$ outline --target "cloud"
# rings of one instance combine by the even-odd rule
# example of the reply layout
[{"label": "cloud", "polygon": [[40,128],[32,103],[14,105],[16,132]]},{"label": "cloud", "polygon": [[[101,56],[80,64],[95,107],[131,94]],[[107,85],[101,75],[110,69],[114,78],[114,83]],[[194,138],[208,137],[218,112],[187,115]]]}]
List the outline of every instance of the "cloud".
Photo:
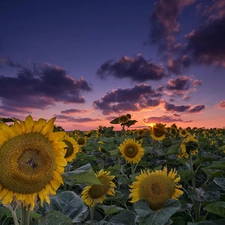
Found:
[{"label": "cloud", "polygon": [[60,115],[53,115],[58,119],[56,120],[63,122],[61,121],[71,122],[82,123],[91,122],[102,121],[101,119],[97,119],[89,118],[85,117],[87,118],[75,118],[70,116]]},{"label": "cloud", "polygon": [[116,78],[129,78],[133,81],[142,82],[149,80],[160,80],[165,77],[167,77],[167,76],[165,69],[161,66],[163,65],[153,63],[151,60],[148,61],[140,54],[132,58],[130,58],[125,56],[121,57],[118,61],[115,62],[112,60],[107,61],[103,64],[100,67],[97,71],[96,75],[102,79],[110,75],[115,77]]},{"label": "cloud", "polygon": [[0,76],[0,92],[1,108],[7,109],[10,106],[12,110],[23,109],[30,109],[27,111],[31,111],[33,109],[45,109],[59,102],[66,103],[84,103],[85,101],[84,97],[80,94],[83,92],[90,92],[92,89],[90,85],[82,78],[76,80],[67,74],[67,73],[63,68],[46,63],[42,64],[32,63],[25,67],[21,67],[17,72],[16,76],[12,77]]},{"label": "cloud", "polygon": [[146,118],[142,121],[145,123],[173,123],[178,122],[182,122],[184,121],[180,118],[175,118],[171,116],[162,116],[158,117],[154,116],[152,117]]},{"label": "cloud", "polygon": [[86,113],[89,111],[85,110],[73,109],[69,109],[67,110],[61,111],[62,114],[71,114],[82,113]]},{"label": "cloud", "polygon": [[174,36],[173,35],[178,32],[179,32],[180,28],[180,23],[178,22],[178,18],[184,8],[185,7],[195,2],[195,0],[175,0],[171,1],[165,0],[158,0],[155,4],[155,6],[150,18],[150,38],[149,42],[153,44],[156,43],[160,44],[162,48],[162,46],[167,46],[174,44],[175,40]]},{"label": "cloud", "polygon": [[[168,90],[173,92],[173,95],[185,95],[192,91],[195,91],[197,86],[202,85],[202,81],[200,80],[195,79],[194,76],[188,76],[182,75],[184,76],[180,76],[174,79],[170,79],[167,83],[165,87]],[[185,96],[186,100],[188,96]]]},{"label": "cloud", "polygon": [[0,63],[3,63],[1,64],[6,65],[13,68],[23,68],[22,64],[20,64],[16,62],[14,62],[10,59],[4,58],[6,57],[1,57],[0,59]]},{"label": "cloud", "polygon": [[225,108],[225,100],[223,100],[218,104],[218,108]]},{"label": "cloud", "polygon": [[198,105],[196,106],[195,106],[188,111],[190,113],[197,113],[203,110],[204,108],[205,110],[205,105]]},{"label": "cloud", "polygon": [[96,100],[93,104],[95,109],[97,109],[101,110],[104,115],[108,115],[112,113],[118,113],[134,111],[140,111],[143,109],[157,106],[161,103],[161,99],[162,93],[153,89],[150,85],[144,84],[138,84],[131,88],[123,89],[119,88],[110,92],[109,92],[102,97],[101,100]]},{"label": "cloud", "polygon": [[187,45],[185,49],[185,54],[189,54],[194,62],[201,64],[209,65],[213,65],[225,67],[225,41],[224,43],[225,37],[225,14],[224,17],[220,18],[213,19],[208,21],[197,29],[193,31],[186,35],[187,41]]},{"label": "cloud", "polygon": [[188,110],[191,106],[189,105],[184,105],[176,106],[173,104],[172,104],[165,102],[164,107],[166,110],[166,111],[179,112],[184,112]]}]

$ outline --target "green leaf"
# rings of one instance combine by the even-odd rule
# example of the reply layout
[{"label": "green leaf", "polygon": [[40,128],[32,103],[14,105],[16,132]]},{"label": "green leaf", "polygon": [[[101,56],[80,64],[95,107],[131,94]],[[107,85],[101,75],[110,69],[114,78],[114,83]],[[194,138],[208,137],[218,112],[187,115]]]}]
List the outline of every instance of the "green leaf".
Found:
[{"label": "green leaf", "polygon": [[[58,211],[62,213],[64,215],[72,219],[72,222],[78,222],[82,220],[83,218],[84,213],[86,212],[87,208],[80,197],[78,195],[71,191],[65,191],[55,196],[50,199],[50,205],[45,204],[45,208],[47,212],[54,211]],[[59,224],[57,223],[51,223],[54,224]]]},{"label": "green leaf", "polygon": [[129,210],[128,211],[124,211],[119,213],[111,218],[109,222],[111,223],[109,224],[122,225],[134,225],[135,223],[135,219],[136,215],[133,211]]},{"label": "green leaf", "polygon": [[180,148],[180,143],[174,145],[170,147],[169,147],[166,153],[166,155],[177,154],[178,152],[179,146]]},{"label": "green leaf", "polygon": [[60,225],[70,225],[72,224],[72,220],[68,217],[64,215],[61,212],[56,211],[50,212],[40,219],[39,218],[38,225],[51,225],[55,224]]},{"label": "green leaf", "polygon": [[134,204],[135,211],[136,211],[139,217],[139,221],[140,225],[146,225],[144,224],[153,225],[168,225],[172,223],[171,219],[170,218],[173,214],[179,210],[181,206],[180,202],[174,199],[171,199],[167,200],[163,208],[157,211],[154,211],[150,209],[148,203],[144,201],[138,201],[138,202]]},{"label": "green leaf", "polygon": [[102,184],[92,169],[91,165],[89,164],[87,164],[75,170],[66,172],[62,175],[64,179],[65,183],[71,186],[73,186],[77,184]]},{"label": "green leaf", "polygon": [[120,212],[124,210],[124,208],[116,206],[117,205],[109,205],[111,206],[107,205],[99,205],[98,208],[101,208],[104,212],[105,215],[109,215]]},{"label": "green leaf", "polygon": [[213,179],[214,183],[215,183],[223,189],[225,189],[225,178],[215,178]]},{"label": "green leaf", "polygon": [[117,118],[111,121],[109,122],[112,124],[119,124],[119,118]]},{"label": "green leaf", "polygon": [[212,203],[211,203],[207,205],[206,206],[204,209],[205,211],[210,212],[217,215],[224,217],[225,217],[225,202],[223,201],[218,201],[220,202]]}]

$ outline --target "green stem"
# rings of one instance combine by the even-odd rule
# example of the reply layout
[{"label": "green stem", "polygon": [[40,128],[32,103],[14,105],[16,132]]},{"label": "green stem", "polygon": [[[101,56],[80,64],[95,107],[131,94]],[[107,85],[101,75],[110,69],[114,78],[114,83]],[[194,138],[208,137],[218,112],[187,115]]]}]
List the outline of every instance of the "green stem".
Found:
[{"label": "green stem", "polygon": [[95,206],[91,206],[89,207],[90,211],[90,218],[91,222],[90,225],[94,225],[94,214]]},{"label": "green stem", "polygon": [[[192,182],[192,186],[195,193],[196,193],[196,186],[195,175],[196,171],[194,171],[193,166],[193,162],[191,153],[190,152],[189,159],[190,163],[190,167],[192,174],[191,178]],[[193,200],[195,212],[195,222],[199,222],[200,220],[200,207],[201,205],[199,201]]]},{"label": "green stem", "polygon": [[19,225],[29,225],[30,223],[30,210],[28,209],[24,206],[22,206],[21,209],[21,224]]}]

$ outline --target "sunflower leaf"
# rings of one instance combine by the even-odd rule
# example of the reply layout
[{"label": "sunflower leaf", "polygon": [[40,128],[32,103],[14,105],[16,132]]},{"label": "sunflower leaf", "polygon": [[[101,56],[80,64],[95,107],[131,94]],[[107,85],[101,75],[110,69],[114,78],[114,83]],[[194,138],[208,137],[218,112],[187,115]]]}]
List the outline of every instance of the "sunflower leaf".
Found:
[{"label": "sunflower leaf", "polygon": [[[86,212],[87,208],[80,197],[75,193],[71,191],[65,191],[51,198],[50,205],[45,204],[45,209],[48,213],[49,212],[47,215],[52,211],[58,211],[62,213],[61,217],[62,215],[66,216],[68,218],[72,219],[73,222],[67,223],[70,225],[73,223],[78,222],[83,220],[84,214]],[[57,221],[56,222],[48,223],[51,224],[62,224]],[[71,221],[72,220],[69,220],[67,221]]]},{"label": "sunflower leaf", "polygon": [[135,212],[136,210],[138,217],[139,215],[139,221],[140,225],[148,224],[149,225],[168,225],[172,223],[172,221],[170,218],[171,216],[179,210],[181,206],[180,202],[174,199],[168,199],[165,204],[163,208],[157,211],[154,211],[149,208],[149,204],[147,202],[143,201],[138,201],[138,202],[134,204]]}]

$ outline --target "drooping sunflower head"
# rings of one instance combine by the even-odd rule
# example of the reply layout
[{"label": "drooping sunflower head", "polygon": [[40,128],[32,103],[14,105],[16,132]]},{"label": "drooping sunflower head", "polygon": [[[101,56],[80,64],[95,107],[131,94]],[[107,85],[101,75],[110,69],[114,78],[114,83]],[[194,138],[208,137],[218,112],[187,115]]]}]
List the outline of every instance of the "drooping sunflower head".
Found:
[{"label": "drooping sunflower head", "polygon": [[195,155],[198,151],[199,146],[198,139],[194,138],[196,137],[192,135],[190,135],[186,137],[182,142],[180,146],[180,150],[181,150],[180,154],[178,154],[178,158],[189,158],[190,154],[193,155]]},{"label": "drooping sunflower head", "polygon": [[121,153],[123,158],[129,163],[134,164],[138,163],[140,161],[144,154],[144,150],[139,142],[132,139],[128,138],[118,147]]},{"label": "drooping sunflower head", "polygon": [[15,201],[19,204],[21,203],[31,209],[33,209],[38,198],[39,198],[42,206],[44,202],[50,203],[50,199],[49,196],[56,194],[56,190],[63,184],[63,180],[61,176],[67,163],[64,157],[65,153],[65,144],[62,140],[65,134],[64,132],[53,132],[55,117],[48,121],[41,119],[34,121],[32,117],[28,116],[24,121],[15,120],[13,125],[9,126],[4,124],[0,132],[0,200],[4,205]]},{"label": "drooping sunflower head", "polygon": [[75,139],[67,135],[65,135],[63,139],[63,140],[66,145],[65,150],[66,150],[65,155],[66,156],[64,156],[67,161],[67,162],[71,162],[72,161],[76,158],[76,154],[80,151],[80,148],[78,144],[75,140]]},{"label": "drooping sunflower head", "polygon": [[126,124],[130,119],[128,115],[123,115],[118,118],[118,122],[121,124]]},{"label": "drooping sunflower head", "polygon": [[172,136],[176,136],[178,132],[177,128],[173,126],[171,126],[169,131]]},{"label": "drooping sunflower head", "polygon": [[114,189],[116,186],[114,182],[112,180],[116,177],[109,174],[111,173],[108,171],[100,170],[96,175],[102,184],[102,185],[93,184],[85,187],[81,194],[82,199],[86,205],[90,206],[94,206],[98,203],[101,203],[106,199],[107,195],[113,196],[115,195],[115,191]]},{"label": "drooping sunflower head", "polygon": [[163,167],[165,168],[162,170],[158,170],[151,172],[149,170],[145,171],[141,171],[140,175],[136,176],[136,181],[134,181],[130,187],[130,192],[131,192],[129,197],[132,198],[131,201],[132,203],[136,202],[140,200],[144,200],[148,202],[149,203],[149,207],[153,210],[158,210],[162,208],[167,200],[173,198],[173,199],[177,199],[184,192],[179,189],[183,186],[177,184],[180,180],[180,176],[178,176],[176,170],[171,170],[167,175],[167,167]]},{"label": "drooping sunflower head", "polygon": [[160,141],[164,139],[165,138],[166,130],[165,125],[160,123],[157,123],[151,127],[150,128],[151,137],[155,140]]}]

